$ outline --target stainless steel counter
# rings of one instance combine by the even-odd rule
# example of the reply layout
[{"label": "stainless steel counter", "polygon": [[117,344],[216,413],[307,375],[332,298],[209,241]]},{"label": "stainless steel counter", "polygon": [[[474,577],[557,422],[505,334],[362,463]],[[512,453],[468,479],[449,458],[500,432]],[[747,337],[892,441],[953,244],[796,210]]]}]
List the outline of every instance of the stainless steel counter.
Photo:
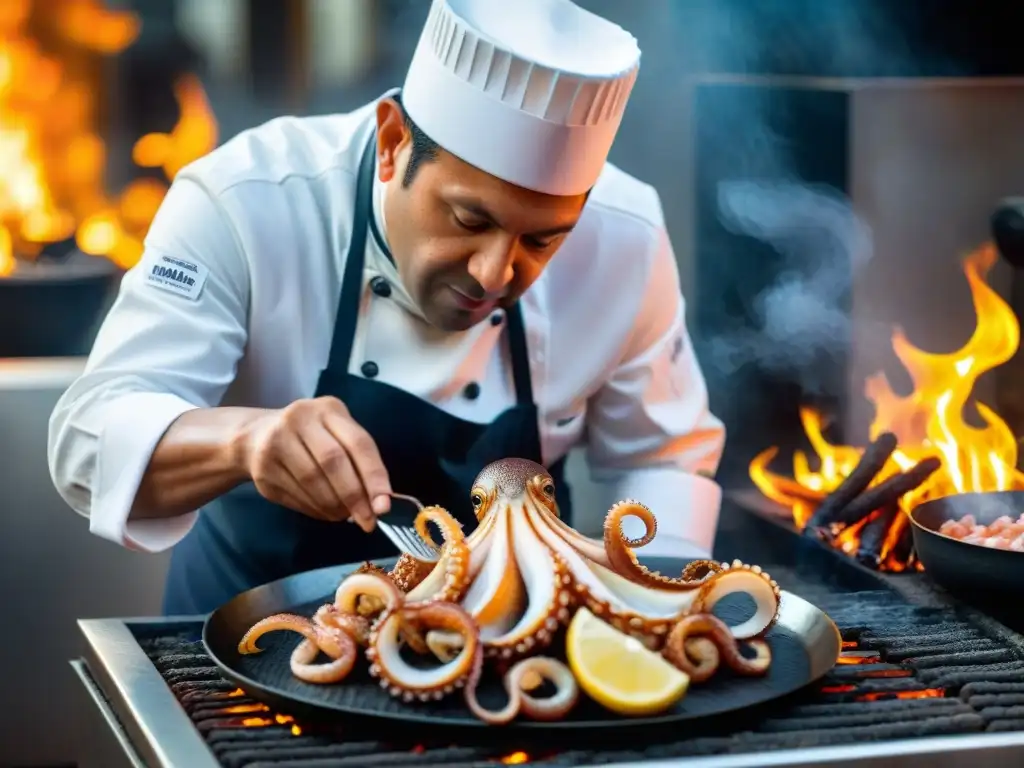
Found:
[{"label": "stainless steel counter", "polygon": [[0,707],[4,714],[0,732],[0,765],[46,765],[73,764],[78,744],[87,746],[96,732],[81,720],[80,687],[67,665],[67,660],[81,655],[84,642],[74,623],[81,616],[153,615],[159,612],[168,558],[131,552],[88,533],[88,521],[75,514],[56,493],[49,476],[46,453],[48,421],[55,402],[84,365],[84,358],[0,360],[0,579],[4,587],[3,606],[6,629],[0,634]]}]

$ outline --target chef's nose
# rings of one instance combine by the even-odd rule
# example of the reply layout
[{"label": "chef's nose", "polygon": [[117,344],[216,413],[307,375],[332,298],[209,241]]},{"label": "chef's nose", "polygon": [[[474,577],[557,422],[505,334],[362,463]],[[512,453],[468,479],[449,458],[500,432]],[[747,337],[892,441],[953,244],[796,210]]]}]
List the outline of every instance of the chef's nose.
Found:
[{"label": "chef's nose", "polygon": [[469,273],[490,296],[500,296],[511,282],[514,274],[515,240],[511,238],[499,237],[493,239],[486,248],[478,251],[470,258],[468,268]]}]

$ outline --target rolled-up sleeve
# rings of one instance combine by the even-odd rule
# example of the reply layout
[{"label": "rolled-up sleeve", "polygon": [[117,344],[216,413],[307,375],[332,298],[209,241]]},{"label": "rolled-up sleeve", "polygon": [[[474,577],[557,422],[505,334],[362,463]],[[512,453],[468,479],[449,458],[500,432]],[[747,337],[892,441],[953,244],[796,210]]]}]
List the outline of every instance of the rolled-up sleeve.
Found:
[{"label": "rolled-up sleeve", "polygon": [[[677,264],[666,232],[662,228],[658,234],[646,290],[621,362],[588,404],[587,457],[593,479],[607,495],[607,503],[633,498],[647,505],[657,517],[658,531],[654,541],[637,552],[648,555],[709,556],[714,542],[722,491],[714,480],[726,436],[722,423],[709,411],[706,385],[686,327]],[[629,519],[624,525],[627,536],[639,533],[639,521]]]},{"label": "rolled-up sleeve", "polygon": [[[214,197],[196,180],[179,174],[149,229],[141,262],[125,274],[118,295],[100,329],[83,374],[61,395],[49,422],[48,457],[51,476],[59,493],[74,510],[89,518],[91,532],[129,548],[157,553],[174,545],[192,528],[197,512],[167,519],[128,520],[143,475],[157,444],[173,421],[189,410],[217,405],[234,376],[245,343],[249,277],[233,228]],[[189,290],[176,290],[157,278],[176,263],[194,267],[182,277]]]}]

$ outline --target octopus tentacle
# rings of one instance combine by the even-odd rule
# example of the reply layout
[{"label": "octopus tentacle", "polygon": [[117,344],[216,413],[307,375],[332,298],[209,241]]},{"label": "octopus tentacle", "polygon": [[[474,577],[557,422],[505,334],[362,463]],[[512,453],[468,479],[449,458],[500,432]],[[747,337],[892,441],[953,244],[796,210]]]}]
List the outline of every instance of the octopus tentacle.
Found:
[{"label": "octopus tentacle", "polygon": [[460,632],[441,630],[432,630],[425,633],[425,644],[427,648],[440,662],[447,663],[453,661],[465,646],[465,638]]},{"label": "octopus tentacle", "polygon": [[[502,633],[484,638],[485,655],[508,661],[536,652],[549,644],[560,627],[568,622],[574,602],[571,576],[566,561],[544,544],[530,514],[508,517],[508,531],[511,538],[510,555],[516,565],[526,597],[524,611],[515,615],[514,624]],[[475,616],[485,608],[477,608],[468,594],[464,604]]]},{"label": "octopus tentacle", "polygon": [[[476,698],[476,684],[466,686],[465,695],[467,706],[481,720],[491,725],[505,725],[521,713],[535,720],[551,721],[561,719],[572,710],[579,698],[578,685],[570,669],[560,661],[549,657],[536,656],[520,660],[504,674],[503,680],[508,700],[503,708],[497,711],[485,709]],[[554,685],[556,692],[551,697],[540,699],[528,694],[535,684],[547,680]]]},{"label": "octopus tentacle", "polygon": [[408,592],[417,586],[435,566],[434,562],[420,560],[407,553],[403,553],[390,571],[369,561],[362,563],[353,573],[369,573],[388,577],[395,582],[401,591]]},{"label": "octopus tentacle", "polygon": [[721,654],[718,647],[713,640],[707,637],[690,637],[685,640],[684,647],[686,657],[694,662],[697,667],[690,673],[691,681],[700,683],[707,679],[717,671],[721,660]]},{"label": "octopus tentacle", "polygon": [[[708,614],[696,614],[681,619],[669,634],[663,654],[668,661],[688,674],[693,682],[703,682],[714,674],[721,658],[736,673],[749,676],[763,675],[771,663],[771,651],[767,643],[761,639],[750,640],[748,645],[754,652],[752,659],[744,656],[729,626],[715,616]],[[709,640],[714,646],[714,652],[704,643],[700,640]]]},{"label": "octopus tentacle", "polygon": [[[684,591],[698,588],[702,582],[716,571],[717,563],[708,560],[698,561],[699,565],[691,564],[683,571],[682,578],[667,577],[640,564],[632,548],[642,547],[654,540],[657,532],[657,522],[655,516],[647,506],[633,500],[624,500],[612,506],[604,522],[604,544],[611,570],[635,583],[659,589]],[[622,530],[622,522],[630,516],[641,520],[645,527],[644,535],[637,539],[629,539]],[[709,571],[706,575],[694,578],[702,570]]]},{"label": "octopus tentacle", "polygon": [[692,561],[686,565],[682,571],[681,576],[682,580],[687,581],[702,581],[711,575],[721,572],[725,568],[722,564],[713,560],[704,559]]},{"label": "octopus tentacle", "polygon": [[753,599],[755,606],[755,613],[744,621],[730,628],[733,637],[739,640],[749,639],[766,632],[778,619],[781,596],[781,590],[778,583],[758,566],[746,564],[735,559],[731,564],[720,564],[721,570],[708,576],[700,585],[699,612],[709,612],[726,595],[736,593],[745,593]]},{"label": "octopus tentacle", "polygon": [[[379,679],[381,687],[405,701],[439,699],[465,685],[473,669],[475,660],[481,653],[478,628],[470,615],[457,604],[435,601],[418,604],[407,604],[385,614],[372,632],[367,657],[371,661],[370,674]],[[452,660],[435,668],[423,669],[411,666],[400,655],[399,633],[404,623],[411,619],[431,629],[460,633],[464,639],[463,647]]]},{"label": "octopus tentacle", "polygon": [[259,653],[263,650],[257,646],[257,641],[265,634],[276,631],[292,631],[298,633],[318,646],[322,640],[329,642],[327,637],[330,633],[316,624],[309,618],[293,614],[280,613],[267,617],[252,626],[243,636],[238,645],[238,653],[244,655]]},{"label": "octopus tentacle", "polygon": [[711,678],[717,670],[720,662],[720,646],[733,641],[729,628],[714,616],[707,614],[695,614],[681,619],[674,627],[667,638],[662,654],[670,663],[687,674],[693,683],[701,683]]},{"label": "octopus tentacle", "polygon": [[439,560],[417,586],[408,593],[409,602],[422,602],[428,600],[443,602],[458,602],[469,586],[472,572],[470,547],[459,523],[453,516],[441,507],[433,506],[425,508],[417,515],[415,523],[416,530],[427,543],[432,543],[425,524],[432,521],[441,528],[444,539]]},{"label": "octopus tentacle", "polygon": [[429,506],[421,510],[414,519],[414,527],[417,533],[426,544],[437,549],[442,547],[433,538],[427,524],[433,523],[440,528],[443,540],[443,545],[451,545],[463,541],[465,537],[460,523],[444,508],[437,506]]},{"label": "octopus tentacle", "polygon": [[[509,673],[518,671],[518,676],[524,684],[528,674],[533,674],[554,685],[556,691],[551,697],[537,698],[528,693],[534,686],[521,684],[521,712],[533,720],[551,721],[559,720],[573,709],[579,698],[579,687],[570,669],[562,662],[549,657],[533,657],[520,661]],[[514,681],[506,683],[506,689],[511,688]]]},{"label": "octopus tentacle", "polygon": [[416,587],[430,572],[434,567],[435,563],[418,559],[404,552],[398,560],[388,575],[393,579],[400,590],[407,593]]},{"label": "octopus tentacle", "polygon": [[[239,653],[244,655],[262,652],[256,643],[264,634],[274,631],[293,631],[302,635],[303,639],[292,653],[290,663],[293,674],[306,682],[322,684],[340,682],[351,672],[357,658],[358,650],[356,640],[349,632],[323,624],[305,617],[289,614],[277,614],[259,621],[245,633],[238,646]],[[332,660],[324,665],[313,663],[321,651]]]},{"label": "octopus tentacle", "polygon": [[378,616],[384,612],[393,610],[404,603],[405,597],[396,584],[387,576],[372,572],[355,572],[346,577],[339,585],[335,593],[334,606],[340,614]]},{"label": "octopus tentacle", "polygon": [[[317,643],[305,638],[299,644],[292,653],[290,659],[290,669],[295,676],[303,681],[315,684],[329,684],[341,682],[347,677],[353,668],[358,655],[356,642],[345,631],[337,631],[330,641]],[[321,651],[331,658],[328,663],[313,663]]]},{"label": "octopus tentacle", "polygon": [[755,652],[753,657],[747,657],[738,651],[734,654],[730,653],[723,654],[726,662],[735,673],[750,676],[759,676],[768,672],[772,658],[771,650],[766,640],[762,638],[756,638],[745,641],[745,647]]},{"label": "octopus tentacle", "polygon": [[313,622],[319,626],[329,630],[337,630],[347,633],[358,645],[367,646],[371,627],[370,620],[363,616],[339,612],[335,604],[325,604],[313,615]]}]

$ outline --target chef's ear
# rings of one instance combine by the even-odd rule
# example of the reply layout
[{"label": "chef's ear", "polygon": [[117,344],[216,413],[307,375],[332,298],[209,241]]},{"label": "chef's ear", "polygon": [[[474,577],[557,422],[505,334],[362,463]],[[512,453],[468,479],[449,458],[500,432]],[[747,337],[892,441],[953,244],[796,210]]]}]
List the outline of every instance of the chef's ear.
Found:
[{"label": "chef's ear", "polygon": [[378,170],[380,181],[389,182],[396,174],[398,153],[411,138],[402,108],[394,99],[386,98],[379,101],[377,107],[377,150]]}]

